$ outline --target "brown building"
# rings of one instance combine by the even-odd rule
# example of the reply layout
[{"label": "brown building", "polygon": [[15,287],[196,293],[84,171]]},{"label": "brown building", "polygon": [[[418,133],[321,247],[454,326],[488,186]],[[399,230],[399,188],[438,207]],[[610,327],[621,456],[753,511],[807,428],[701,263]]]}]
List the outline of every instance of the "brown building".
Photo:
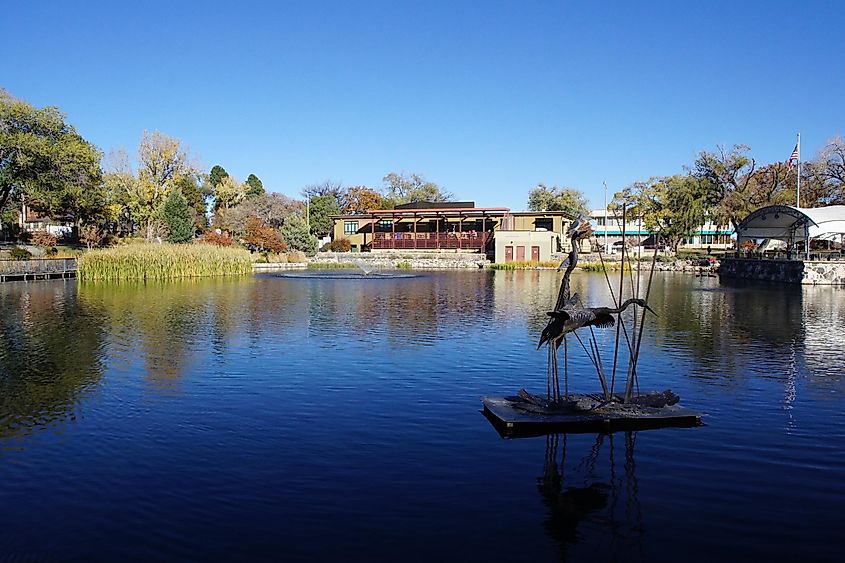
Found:
[{"label": "brown building", "polygon": [[[348,239],[354,251],[409,250],[448,250],[494,254],[497,235],[513,231],[547,233],[541,237],[554,242],[542,245],[541,259],[547,259],[548,254],[564,250],[564,233],[571,219],[565,212],[511,212],[509,208],[499,207],[483,208],[475,207],[474,202],[417,202],[398,206],[389,210],[369,210],[364,213],[334,216],[333,240]],[[531,251],[512,249],[513,260],[518,255],[537,256]]]}]

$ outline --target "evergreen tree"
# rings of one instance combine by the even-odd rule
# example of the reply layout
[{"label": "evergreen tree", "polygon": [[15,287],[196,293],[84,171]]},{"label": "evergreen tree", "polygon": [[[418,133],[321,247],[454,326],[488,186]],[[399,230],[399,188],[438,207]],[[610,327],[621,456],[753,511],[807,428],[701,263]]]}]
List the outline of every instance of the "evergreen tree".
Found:
[{"label": "evergreen tree", "polygon": [[175,243],[179,243],[188,241],[193,237],[194,221],[186,199],[179,190],[173,189],[162,206],[161,215],[161,219],[168,228],[168,232],[167,241]]},{"label": "evergreen tree", "polygon": [[290,249],[302,251],[308,256],[312,256],[317,253],[318,242],[317,238],[309,233],[309,229],[304,219],[298,215],[291,215],[285,221],[281,229],[282,236]]},{"label": "evergreen tree", "polygon": [[260,196],[266,193],[262,181],[258,177],[251,173],[247,178],[245,183],[247,187],[246,194],[246,198],[248,199]]},{"label": "evergreen tree", "polygon": [[229,176],[228,172],[220,165],[215,165],[210,171],[208,179],[210,184],[213,188],[217,186],[223,179]]}]

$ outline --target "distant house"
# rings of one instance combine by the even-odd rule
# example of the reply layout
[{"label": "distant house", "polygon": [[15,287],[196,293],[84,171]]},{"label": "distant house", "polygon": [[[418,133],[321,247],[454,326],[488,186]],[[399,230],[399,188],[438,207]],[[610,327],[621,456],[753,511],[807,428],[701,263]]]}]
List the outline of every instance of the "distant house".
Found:
[{"label": "distant house", "polygon": [[552,254],[567,250],[568,242],[563,235],[572,218],[566,212],[513,212],[503,207],[480,208],[470,201],[458,202],[418,202],[400,205],[388,210],[372,210],[362,213],[333,216],[334,223],[332,239],[349,239],[353,251],[383,251],[387,250],[475,252],[490,255],[497,261],[530,260],[549,260]]},{"label": "distant house", "polygon": [[22,205],[18,213],[18,227],[24,232],[28,232],[45,231],[58,237],[68,236],[72,233],[74,225],[74,221],[72,216],[52,217],[43,216],[33,212],[27,205]]},{"label": "distant house", "polygon": [[[682,241],[678,248],[695,249],[725,249],[733,247],[732,230],[729,226],[720,226],[708,222],[697,227],[693,233]],[[623,219],[619,211],[599,209],[590,211],[590,217],[597,243],[603,247],[606,239],[611,252],[622,245]],[[649,247],[660,246],[659,238],[655,232],[646,228],[638,217],[626,217],[625,226],[625,235],[630,245]],[[607,220],[604,219],[607,212]]]}]

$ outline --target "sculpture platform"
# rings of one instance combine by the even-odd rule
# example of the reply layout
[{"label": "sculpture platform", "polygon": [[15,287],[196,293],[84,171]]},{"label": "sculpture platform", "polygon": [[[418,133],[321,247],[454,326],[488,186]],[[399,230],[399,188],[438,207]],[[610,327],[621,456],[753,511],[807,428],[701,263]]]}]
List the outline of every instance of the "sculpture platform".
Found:
[{"label": "sculpture platform", "polygon": [[553,432],[612,432],[618,430],[637,430],[670,427],[692,427],[701,425],[703,414],[680,406],[675,395],[675,403],[658,406],[663,401],[651,399],[664,397],[667,392],[642,394],[635,399],[637,403],[623,404],[618,396],[608,403],[601,395],[570,395],[570,401],[557,404],[547,404],[544,400],[521,390],[519,395],[508,397],[482,397],[483,413],[503,437],[541,435]]}]

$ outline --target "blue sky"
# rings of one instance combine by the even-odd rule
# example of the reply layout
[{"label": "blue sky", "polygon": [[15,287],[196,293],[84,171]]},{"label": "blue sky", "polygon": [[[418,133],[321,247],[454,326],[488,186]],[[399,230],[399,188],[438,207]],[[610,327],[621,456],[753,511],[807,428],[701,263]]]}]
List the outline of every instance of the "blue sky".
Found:
[{"label": "blue sky", "polygon": [[613,191],[639,179],[678,172],[702,150],[721,144],[748,143],[758,161],[786,160],[800,130],[805,160],[835,134],[845,134],[845,71],[843,67],[845,4],[838,2],[723,1],[637,2],[249,2],[235,2],[47,2],[18,2],[0,18],[0,86],[36,105],[58,105],[82,134],[105,151],[121,146],[133,153],[143,130],[158,130],[182,139],[207,168],[219,163],[241,179],[254,172],[270,190],[296,196],[303,185],[327,180],[377,186],[389,171],[417,172],[478,205],[524,208],[528,190],[539,182],[582,188],[596,208],[603,206],[603,179]]}]

